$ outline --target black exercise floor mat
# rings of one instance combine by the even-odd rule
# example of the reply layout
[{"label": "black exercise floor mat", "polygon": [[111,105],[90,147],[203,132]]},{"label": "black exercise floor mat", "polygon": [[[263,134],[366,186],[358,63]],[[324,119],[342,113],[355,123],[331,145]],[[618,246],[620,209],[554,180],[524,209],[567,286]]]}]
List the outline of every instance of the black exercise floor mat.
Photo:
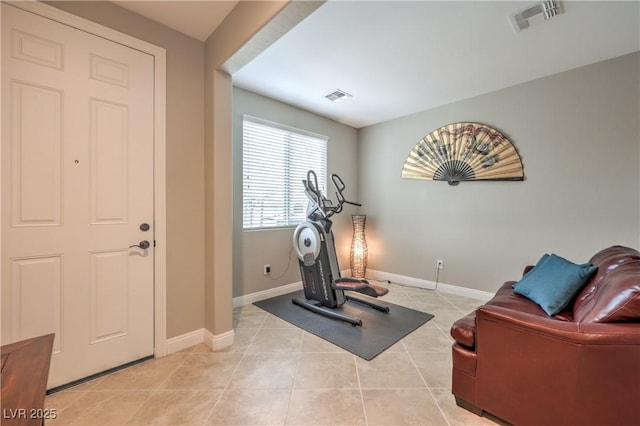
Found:
[{"label": "black exercise floor mat", "polygon": [[348,302],[336,310],[363,320],[362,326],[354,326],[346,322],[325,317],[311,312],[291,302],[294,297],[304,299],[304,294],[301,290],[295,292],[256,302],[255,305],[282,319],[330,342],[366,360],[370,360],[434,317],[434,315],[379,300],[377,302],[390,308],[389,313],[384,313],[355,302]]}]

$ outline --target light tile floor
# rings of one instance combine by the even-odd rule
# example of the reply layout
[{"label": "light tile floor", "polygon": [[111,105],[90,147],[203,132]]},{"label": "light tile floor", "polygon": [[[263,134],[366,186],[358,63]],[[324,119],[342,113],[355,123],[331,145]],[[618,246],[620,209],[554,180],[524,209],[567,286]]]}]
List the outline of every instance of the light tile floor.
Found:
[{"label": "light tile floor", "polygon": [[493,425],[495,419],[477,416],[456,406],[451,390],[451,343],[449,331],[452,322],[479,306],[479,301],[434,291],[390,284],[390,292],[383,300],[435,314],[433,319],[369,362],[300,329],[252,305],[234,309],[235,344],[225,350],[213,352],[205,345],[198,345],[162,358],[148,361],[47,397],[46,408],[56,408],[57,418],[46,422],[52,425],[398,425]]}]

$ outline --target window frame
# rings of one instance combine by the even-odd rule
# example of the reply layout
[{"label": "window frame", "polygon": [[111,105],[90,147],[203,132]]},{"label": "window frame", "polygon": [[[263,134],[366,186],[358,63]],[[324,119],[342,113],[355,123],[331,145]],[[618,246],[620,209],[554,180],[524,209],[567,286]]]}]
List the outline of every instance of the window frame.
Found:
[{"label": "window frame", "polygon": [[[295,228],[298,224],[305,221],[307,217],[297,218],[291,214],[291,204],[297,198],[291,196],[294,190],[292,185],[294,179],[300,178],[298,194],[299,198],[299,191],[304,192],[301,180],[306,177],[306,173],[309,167],[304,169],[304,177],[290,177],[291,172],[301,174],[300,166],[292,169],[289,165],[293,151],[291,144],[298,144],[298,149],[305,146],[300,144],[300,138],[304,139],[311,138],[316,140],[319,144],[321,152],[318,159],[323,163],[321,172],[312,167],[318,174],[318,184],[323,193],[327,186],[328,150],[329,140],[328,136],[246,114],[242,114],[242,121],[242,231],[274,230]],[[281,159],[285,180],[282,188],[283,196],[280,213],[284,216],[282,222],[271,226],[264,224],[265,218],[261,215],[259,219],[260,224],[256,226],[246,226],[253,221],[248,219],[246,211],[248,206],[246,197],[247,179],[247,172],[245,172],[246,163],[247,135],[246,122],[269,129],[273,129],[274,133],[285,132],[288,139],[287,146],[282,148],[284,154]],[[272,164],[275,160],[267,160],[261,161],[265,164]],[[260,161],[256,161],[251,164],[255,167],[260,166]],[[306,201],[302,210],[306,212]]]}]

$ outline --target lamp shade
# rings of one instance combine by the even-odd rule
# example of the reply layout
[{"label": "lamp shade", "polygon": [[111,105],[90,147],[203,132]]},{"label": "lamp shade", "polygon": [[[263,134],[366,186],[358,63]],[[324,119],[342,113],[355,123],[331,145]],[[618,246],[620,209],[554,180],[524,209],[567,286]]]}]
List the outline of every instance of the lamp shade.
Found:
[{"label": "lamp shade", "polygon": [[350,255],[350,264],[352,277],[364,280],[366,273],[368,250],[365,234],[366,215],[352,215],[353,233]]}]

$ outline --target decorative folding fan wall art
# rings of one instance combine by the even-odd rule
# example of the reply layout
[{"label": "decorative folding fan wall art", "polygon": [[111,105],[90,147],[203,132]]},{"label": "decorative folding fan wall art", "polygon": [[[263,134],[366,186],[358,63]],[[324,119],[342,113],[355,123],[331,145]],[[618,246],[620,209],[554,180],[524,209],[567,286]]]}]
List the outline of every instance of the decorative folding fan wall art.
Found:
[{"label": "decorative folding fan wall art", "polygon": [[477,123],[461,122],[447,125],[433,131],[420,140],[412,150],[404,164],[402,171],[403,178],[447,181],[451,185],[456,185],[461,181],[486,180],[524,180],[523,166],[520,157],[515,147],[502,133],[488,126]]}]

